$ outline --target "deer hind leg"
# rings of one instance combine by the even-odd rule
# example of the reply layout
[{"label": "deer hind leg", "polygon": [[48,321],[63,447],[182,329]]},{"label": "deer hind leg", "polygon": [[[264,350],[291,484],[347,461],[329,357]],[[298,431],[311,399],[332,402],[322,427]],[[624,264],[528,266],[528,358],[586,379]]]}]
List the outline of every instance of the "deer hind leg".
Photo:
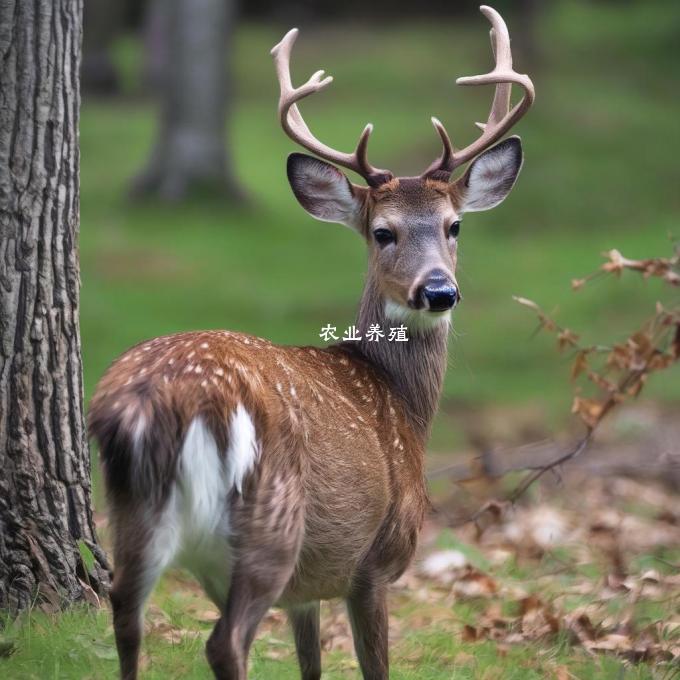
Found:
[{"label": "deer hind leg", "polygon": [[385,586],[361,578],[347,599],[347,603],[353,634],[355,648],[362,672],[364,680],[387,680],[389,667],[388,660],[388,616]]},{"label": "deer hind leg", "polygon": [[288,616],[292,626],[301,674],[302,680],[319,680],[321,676],[320,631],[320,604],[318,601],[308,605],[288,610]]},{"label": "deer hind leg", "polygon": [[277,602],[293,574],[301,543],[303,528],[299,493],[296,489],[298,480],[293,477],[287,481],[275,471],[266,471],[244,487],[242,496],[234,497],[230,514],[232,529],[231,549],[233,557],[230,587],[222,613],[206,645],[206,655],[216,677],[220,680],[245,680],[247,676],[247,658],[259,623],[269,608]]},{"label": "deer hind leg", "polygon": [[124,518],[115,521],[114,576],[110,596],[113,613],[113,624],[120,665],[121,680],[136,680],[138,671],[138,661],[143,632],[143,614],[145,602],[166,566],[172,561],[177,548],[174,532],[168,510],[164,511],[152,527],[141,522],[142,512],[127,510]]}]

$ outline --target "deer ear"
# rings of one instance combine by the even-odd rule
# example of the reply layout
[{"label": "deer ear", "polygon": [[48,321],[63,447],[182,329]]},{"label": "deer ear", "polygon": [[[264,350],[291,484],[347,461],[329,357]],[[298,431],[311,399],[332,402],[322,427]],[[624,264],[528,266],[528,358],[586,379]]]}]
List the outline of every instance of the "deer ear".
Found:
[{"label": "deer ear", "polygon": [[519,174],[523,160],[523,156],[520,137],[512,136],[487,150],[476,158],[462,177],[455,182],[455,186],[462,199],[461,211],[480,211],[490,209],[501,203],[511,191]]},{"label": "deer ear", "polygon": [[287,165],[287,173],[290,185],[297,200],[306,211],[314,217],[322,221],[341,223],[361,232],[363,211],[368,190],[352,184],[345,175],[333,165],[302,153],[293,153],[288,156]]}]

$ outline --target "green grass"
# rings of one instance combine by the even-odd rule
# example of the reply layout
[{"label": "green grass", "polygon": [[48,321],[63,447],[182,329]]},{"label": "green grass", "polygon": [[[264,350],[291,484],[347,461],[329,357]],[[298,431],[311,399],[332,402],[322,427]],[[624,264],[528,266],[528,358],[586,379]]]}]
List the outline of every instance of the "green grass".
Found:
[{"label": "green grass", "polygon": [[[557,307],[560,322],[582,333],[585,340],[616,341],[652,312],[656,300],[670,297],[659,283],[625,275],[620,281],[600,280],[573,294],[568,282],[597,268],[601,251],[615,247],[630,257],[661,255],[669,250],[668,232],[679,235],[678,151],[680,90],[670,85],[677,76],[677,2],[589,4],[565,0],[544,11],[540,28],[541,60],[532,70],[538,94],[536,106],[519,126],[527,155],[523,173],[511,197],[494,212],[468,215],[462,229],[459,277],[465,300],[456,315],[443,412],[436,424],[432,447],[449,453],[463,442],[459,419],[481,407],[534,407],[548,428],[563,424],[569,409],[568,360],[557,356],[551,339],[532,335],[534,318],[510,299],[515,294],[532,298],[549,310]],[[118,102],[85,100],[82,112],[81,317],[86,399],[112,358],[142,338],[189,329],[225,327],[262,335],[283,343],[317,344],[319,328],[329,322],[341,327],[352,323],[365,269],[364,246],[348,229],[315,222],[296,204],[285,179],[284,158],[294,148],[275,122],[276,85],[269,50],[284,31],[264,26],[241,26],[236,51],[237,98],[231,133],[238,173],[251,198],[249,206],[237,210],[215,199],[196,199],[185,205],[132,204],[126,199],[130,179],[144,166],[156,128],[156,108],[140,94],[140,43],[128,37],[115,47],[128,92]],[[484,116],[491,92],[454,88],[455,76],[484,71],[490,60],[482,15],[468,24],[383,26],[377,24],[303,31],[293,63],[296,83],[322,66],[336,77],[331,89],[303,106],[316,134],[332,145],[349,149],[367,119],[376,124],[370,151],[375,162],[407,175],[419,172],[439,151],[428,116],[438,115],[460,145],[476,134],[471,122]],[[560,642],[500,649],[491,643],[471,645],[436,625],[413,629],[394,648],[392,677],[397,679],[474,678],[546,678],[563,664],[578,678],[653,678],[647,666],[626,668],[615,658],[592,659]],[[61,616],[33,613],[10,626],[4,635],[16,646],[13,655],[0,662],[0,675],[9,678],[106,678],[115,676],[116,663],[109,613],[75,609]],[[211,678],[201,650],[209,627],[185,618],[182,595],[165,591],[158,598],[177,626],[201,632],[174,645],[153,634],[146,640],[146,678]],[[295,662],[268,659],[268,642],[257,641],[253,655],[253,678],[297,678]],[[680,375],[676,369],[652,380],[646,394],[663,401],[680,402]],[[327,679],[357,676],[344,654],[326,656]],[[450,617],[464,616],[466,610],[453,608]],[[292,660],[292,642],[284,640]]]},{"label": "green grass", "polygon": [[[411,593],[393,595],[391,608],[394,642],[391,647],[391,678],[398,680],[442,680],[452,678],[516,680],[568,677],[598,680],[673,678],[671,667],[629,663],[612,656],[590,656],[581,648],[572,644],[564,630],[545,641],[508,644],[491,640],[473,643],[461,640],[462,625],[477,626],[490,602],[480,598],[452,601],[443,590],[440,602],[429,597],[423,601]],[[109,611],[76,607],[60,615],[33,612],[8,625],[0,641],[1,656],[0,669],[6,679],[27,680],[68,679],[97,680],[117,677],[117,660]],[[212,626],[195,613],[208,606],[180,574],[164,581],[154,596],[142,652],[143,678],[150,680],[164,680],[168,678],[207,679],[213,677],[204,656],[204,645]],[[595,591],[605,571],[596,563],[546,582],[545,576],[568,555],[562,554],[554,565],[549,556],[527,571],[511,560],[493,572],[496,581],[537,593],[545,603],[587,578]],[[251,654],[251,677],[293,680],[299,678],[291,633],[280,625],[259,635]],[[673,610],[673,602],[643,599],[634,603],[633,624],[641,628],[655,621],[669,620]],[[356,678],[357,662],[347,653],[337,650],[323,653],[324,679],[333,680]],[[625,593],[606,602],[605,614],[621,618],[631,609],[631,601]],[[593,602],[590,595],[564,598],[560,607],[568,612]],[[503,616],[512,617],[518,615],[517,600],[504,596],[497,597]],[[678,559],[678,550],[668,552],[668,559]],[[439,543],[449,546],[451,542],[444,535]],[[571,676],[557,676],[558,669],[569,672]],[[457,541],[456,548],[465,550],[467,546]]]}]

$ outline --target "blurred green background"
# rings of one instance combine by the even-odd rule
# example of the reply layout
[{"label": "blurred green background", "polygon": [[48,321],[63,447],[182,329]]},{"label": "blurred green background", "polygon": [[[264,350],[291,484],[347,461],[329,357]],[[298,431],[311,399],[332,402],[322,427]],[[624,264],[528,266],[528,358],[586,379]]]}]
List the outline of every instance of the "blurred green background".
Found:
[{"label": "blurred green background", "polygon": [[[534,317],[512,301],[512,294],[532,298],[588,341],[613,342],[623,339],[672,293],[660,283],[625,274],[621,280],[599,278],[575,294],[569,282],[598,268],[603,250],[617,248],[630,258],[670,254],[669,233],[678,236],[680,115],[679,63],[680,3],[668,1],[590,2],[566,0],[542,4],[537,14],[530,63],[516,55],[516,70],[529,72],[536,84],[537,102],[515,131],[523,137],[526,159],[521,178],[508,200],[494,211],[467,215],[461,232],[459,278],[465,300],[456,313],[444,396],[431,447],[449,453],[465,445],[461,423],[481,409],[529,410],[547,430],[565,426],[570,408],[569,357],[556,354],[554,339],[534,334]],[[149,155],[158,121],[158,105],[147,93],[143,72],[143,43],[137,30],[121,30],[110,45],[112,59],[121,81],[116,97],[84,95],[81,130],[81,193],[82,339],[87,400],[108,364],[131,344],[152,336],[190,329],[232,328],[293,344],[320,344],[319,329],[329,323],[344,328],[353,321],[365,270],[365,244],[346,228],[314,221],[296,204],[285,178],[285,156],[296,148],[281,131],[275,115],[278,90],[269,50],[291,25],[282,8],[277,17],[244,15],[237,22],[232,67],[235,83],[228,137],[237,175],[249,198],[239,207],[206,192],[177,203],[129,200],[129,184]],[[424,20],[371,13],[325,21],[318,14],[302,25],[293,60],[293,82],[300,83],[320,67],[336,77],[330,89],[303,104],[304,115],[318,136],[332,146],[349,150],[367,120],[374,123],[371,160],[400,174],[418,174],[440,150],[428,117],[439,116],[460,146],[475,136],[474,120],[484,120],[493,93],[487,88],[455,88],[455,77],[485,72],[491,65],[486,19],[476,11],[439,18],[431,11]],[[680,404],[678,368],[653,379],[644,397]],[[502,4],[511,35],[520,31],[513,3]]]}]

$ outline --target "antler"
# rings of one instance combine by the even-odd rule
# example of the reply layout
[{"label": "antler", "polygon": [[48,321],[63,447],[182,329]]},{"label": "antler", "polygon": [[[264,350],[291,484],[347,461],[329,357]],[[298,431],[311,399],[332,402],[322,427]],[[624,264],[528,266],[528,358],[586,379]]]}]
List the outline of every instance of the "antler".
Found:
[{"label": "antler", "polygon": [[[512,56],[508,29],[500,14],[490,6],[481,6],[480,10],[491,23],[490,37],[495,60],[495,67],[491,72],[481,75],[459,78],[455,81],[459,85],[471,85],[496,84],[495,94],[486,124],[475,123],[483,132],[473,143],[461,150],[455,150],[445,129],[441,122],[433,117],[432,122],[443,143],[443,151],[441,157],[432,163],[422,176],[427,177],[446,175],[447,179],[454,169],[469,161],[497,141],[520,120],[533,103],[535,96],[533,83],[527,75],[516,73],[512,67]],[[524,89],[523,99],[510,110],[511,88],[515,83]]]},{"label": "antler", "polygon": [[274,57],[276,70],[280,86],[280,95],[278,113],[282,127],[288,136],[294,141],[318,156],[358,173],[372,186],[377,186],[392,179],[393,175],[389,171],[375,168],[369,162],[367,156],[367,146],[373,126],[368,123],[361,134],[354,152],[350,154],[333,149],[314,137],[300,114],[297,103],[308,95],[321,91],[333,81],[332,76],[323,77],[325,72],[321,70],[314,73],[306,83],[297,88],[293,87],[290,74],[290,55],[299,31],[295,28],[288,32],[280,42],[272,48],[271,53]]}]

